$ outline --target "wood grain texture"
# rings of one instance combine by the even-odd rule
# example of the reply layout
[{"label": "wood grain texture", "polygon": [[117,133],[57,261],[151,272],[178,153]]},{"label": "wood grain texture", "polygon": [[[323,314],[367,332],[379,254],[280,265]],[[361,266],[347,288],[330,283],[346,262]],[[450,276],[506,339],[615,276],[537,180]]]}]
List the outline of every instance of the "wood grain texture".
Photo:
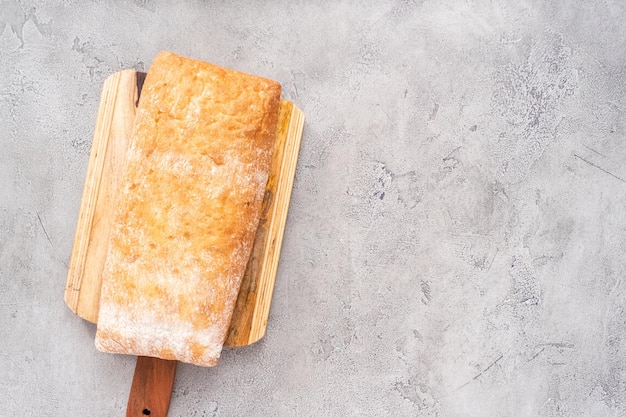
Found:
[{"label": "wood grain texture", "polygon": [[139,356],[137,361],[129,396],[126,413],[126,417],[166,417],[168,413],[173,384],[174,383],[177,361]]},{"label": "wood grain texture", "polygon": [[[81,317],[92,322],[97,322],[100,294],[101,278],[108,242],[114,194],[124,163],[144,74],[131,70],[126,70],[111,75],[104,83],[77,227],[65,293],[65,300],[71,310]],[[304,121],[303,113],[292,103],[282,100],[277,135],[271,169],[263,205],[263,210],[251,257],[246,270],[225,345],[230,346],[244,346],[255,342],[264,336],[269,312],[298,154]]]},{"label": "wood grain texture", "polygon": [[133,124],[138,96],[138,79],[136,71],[124,70],[113,74],[104,82],[79,214],[74,244],[69,267],[65,296],[66,303],[79,316],[93,322],[97,322],[101,283],[100,277],[104,264],[107,248],[109,231],[112,220],[112,202],[119,178],[116,174],[122,170],[124,164],[129,135]]}]

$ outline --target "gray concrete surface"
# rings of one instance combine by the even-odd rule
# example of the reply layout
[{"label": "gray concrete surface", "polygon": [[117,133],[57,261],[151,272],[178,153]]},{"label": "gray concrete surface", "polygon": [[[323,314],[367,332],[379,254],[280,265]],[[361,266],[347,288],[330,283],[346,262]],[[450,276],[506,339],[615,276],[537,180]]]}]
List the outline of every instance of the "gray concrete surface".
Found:
[{"label": "gray concrete surface", "polygon": [[0,416],[122,416],[135,359],[95,351],[93,326],[72,315],[62,299],[101,84],[109,74],[123,68],[147,69],[156,52],[163,49],[280,80],[286,98],[300,105],[307,119],[267,336],[253,347],[225,351],[220,365],[211,369],[180,365],[169,416],[626,416],[626,149],[624,142],[626,115],[626,11],[623,1],[505,1],[263,2],[179,2],[174,6],[151,0],[119,2],[1,2],[0,9]]}]

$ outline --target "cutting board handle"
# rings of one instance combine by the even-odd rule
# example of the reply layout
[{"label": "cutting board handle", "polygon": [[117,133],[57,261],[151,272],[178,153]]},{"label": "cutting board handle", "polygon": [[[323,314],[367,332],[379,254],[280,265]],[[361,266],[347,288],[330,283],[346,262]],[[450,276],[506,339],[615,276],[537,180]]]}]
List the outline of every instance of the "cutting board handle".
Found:
[{"label": "cutting board handle", "polygon": [[127,406],[126,417],[167,417],[177,364],[176,360],[167,360],[150,357],[138,356]]}]

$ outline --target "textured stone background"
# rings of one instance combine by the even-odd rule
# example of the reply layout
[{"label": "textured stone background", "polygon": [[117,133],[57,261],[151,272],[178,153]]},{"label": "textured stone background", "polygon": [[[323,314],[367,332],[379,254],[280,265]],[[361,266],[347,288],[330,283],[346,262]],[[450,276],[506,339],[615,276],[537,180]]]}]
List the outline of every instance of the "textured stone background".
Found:
[{"label": "textured stone background", "polygon": [[148,69],[156,52],[163,49],[280,80],[285,96],[303,108],[307,119],[267,336],[253,347],[226,351],[216,369],[180,365],[169,416],[626,416],[626,149],[624,142],[626,115],[626,8],[622,1],[467,1],[301,2],[179,2],[174,6],[151,0],[119,2],[0,2],[0,416],[122,416],[135,359],[95,351],[94,326],[74,316],[63,303],[63,292],[102,80],[122,68]]}]

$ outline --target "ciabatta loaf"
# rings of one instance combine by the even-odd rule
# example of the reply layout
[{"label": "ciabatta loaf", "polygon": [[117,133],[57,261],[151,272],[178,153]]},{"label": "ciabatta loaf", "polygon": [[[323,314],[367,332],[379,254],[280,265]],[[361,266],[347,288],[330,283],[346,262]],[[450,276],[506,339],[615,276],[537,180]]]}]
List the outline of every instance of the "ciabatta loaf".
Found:
[{"label": "ciabatta loaf", "polygon": [[279,109],[280,85],[273,81],[162,51],[155,59],[144,82],[120,190],[116,198],[114,221],[105,265],[95,346],[103,351],[178,360],[204,366],[215,366],[220,355],[259,221],[270,165]]}]

